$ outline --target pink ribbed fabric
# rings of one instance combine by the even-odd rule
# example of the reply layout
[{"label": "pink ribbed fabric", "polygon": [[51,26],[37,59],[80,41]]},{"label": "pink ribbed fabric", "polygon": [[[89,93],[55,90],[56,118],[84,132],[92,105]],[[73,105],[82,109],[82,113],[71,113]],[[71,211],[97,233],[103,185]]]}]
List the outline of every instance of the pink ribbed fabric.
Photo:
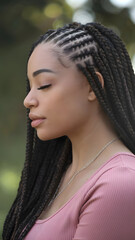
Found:
[{"label": "pink ribbed fabric", "polygon": [[25,240],[135,240],[135,154],[124,152],[119,152],[111,157],[108,161],[101,166],[95,173],[77,192],[69,201],[54,214],[50,217],[44,220],[37,220],[36,222],[25,238]]}]

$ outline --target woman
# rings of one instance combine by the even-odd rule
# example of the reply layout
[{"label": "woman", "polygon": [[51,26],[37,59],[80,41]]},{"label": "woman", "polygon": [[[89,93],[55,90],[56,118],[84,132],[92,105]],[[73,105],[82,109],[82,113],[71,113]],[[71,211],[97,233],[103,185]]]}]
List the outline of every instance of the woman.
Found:
[{"label": "woman", "polygon": [[89,23],[84,25],[77,23],[72,23],[56,30],[50,30],[37,41],[33,46],[29,56],[27,68],[28,82],[28,89],[24,104],[28,111],[28,121],[26,155],[26,159],[17,195],[4,224],[3,235],[3,240],[46,240],[62,239],[71,240],[106,240],[135,240],[135,186],[134,182],[135,174],[135,77],[128,54],[121,40],[113,31],[97,23]]}]

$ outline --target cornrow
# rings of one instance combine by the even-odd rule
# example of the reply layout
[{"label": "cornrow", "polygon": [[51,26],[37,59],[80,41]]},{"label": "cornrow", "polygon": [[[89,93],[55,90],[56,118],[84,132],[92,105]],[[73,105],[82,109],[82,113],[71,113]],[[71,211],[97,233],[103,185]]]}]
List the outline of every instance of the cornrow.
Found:
[{"label": "cornrow", "polygon": [[[73,45],[69,45],[65,50],[64,48],[64,53],[67,53],[72,51],[76,49],[81,47],[82,45],[84,48],[85,44],[86,46],[94,41],[93,40],[93,39],[88,37],[85,41],[76,43]],[[58,45],[61,46],[64,44],[64,43],[60,44]],[[68,40],[64,41],[66,42],[67,41],[68,43]]]},{"label": "cornrow", "polygon": [[[121,68],[121,65],[119,63],[120,61],[116,51],[115,50],[115,48],[112,52],[111,49],[110,50],[108,46],[107,47],[106,45],[107,51],[107,55],[105,58],[103,53],[101,54],[105,62],[106,60],[107,59],[110,64],[110,68],[112,66],[113,75],[115,76],[116,74],[116,79],[120,78],[125,79],[124,75],[123,75],[122,71],[118,71],[116,70]],[[116,98],[118,98],[117,96],[121,97],[121,99],[125,100],[124,105],[123,103],[123,108],[128,111],[129,109],[129,107],[127,107],[127,110],[126,107],[126,99],[123,97],[126,96],[126,92],[128,96],[130,92],[126,91],[127,89],[126,83],[124,86],[124,82],[122,86],[119,81],[116,81],[116,84],[119,84],[118,90],[119,92],[119,90],[123,85],[123,91],[121,91],[121,94],[116,95]],[[105,43],[103,38],[102,45],[104,48]],[[115,58],[117,62],[113,61],[113,58],[115,61]],[[101,38],[103,36],[99,36],[101,40]],[[128,106],[130,104],[130,102],[128,102]],[[111,83],[109,80],[108,83]],[[129,100],[130,101],[130,98],[128,98]],[[115,52],[115,56],[114,53],[114,51]],[[124,92],[125,90],[125,94]]]},{"label": "cornrow", "polygon": [[76,29],[71,30],[67,31],[69,32],[63,33],[64,32],[60,33],[60,37],[59,35],[56,35],[55,39],[53,39],[53,42],[57,42],[58,44],[59,45],[58,41],[59,42],[61,42],[62,39],[62,44],[60,44],[60,47],[63,43],[65,46],[66,42],[63,41],[63,37],[65,40],[66,38],[67,43],[69,43],[67,40],[70,40],[70,36],[73,35],[75,40],[76,39],[78,38],[76,37],[80,37],[77,35],[79,35],[76,31]]},{"label": "cornrow", "polygon": [[[41,43],[50,43],[55,51],[61,56],[65,56],[69,60],[74,63],[80,72],[85,76],[92,88],[103,110],[108,116],[118,135],[126,146],[135,154],[135,77],[130,59],[124,44],[116,34],[111,30],[98,23],[90,23],[86,24],[74,23],[70,23],[61,28],[55,30],[51,29],[45,34],[41,36],[32,46],[28,59],[36,47]],[[16,198],[8,214],[4,224],[3,233],[3,240],[23,240],[32,227],[42,211],[46,209],[55,193],[57,188],[64,173],[72,161],[72,146],[70,141],[67,136],[64,136],[59,138],[46,141],[41,141],[37,136],[35,131],[31,126],[31,121],[28,116],[29,112],[27,110],[27,133],[26,154],[26,158]],[[102,86],[96,73],[98,70],[104,79],[104,89]],[[27,78],[27,94],[30,90],[29,82]]]}]

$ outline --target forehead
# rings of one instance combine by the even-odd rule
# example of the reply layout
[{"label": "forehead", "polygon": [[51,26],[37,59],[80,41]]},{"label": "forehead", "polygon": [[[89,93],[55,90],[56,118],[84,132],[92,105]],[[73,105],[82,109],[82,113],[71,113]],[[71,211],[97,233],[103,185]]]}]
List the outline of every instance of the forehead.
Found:
[{"label": "forehead", "polygon": [[52,63],[55,62],[56,62],[57,59],[55,59],[55,61],[54,60],[54,56],[52,48],[49,44],[39,44],[34,50],[31,55],[28,61],[28,68],[33,67],[33,68],[38,66],[39,64],[41,68],[45,64],[46,64],[51,60]]},{"label": "forehead", "polygon": [[[79,71],[78,70],[77,65],[70,61],[66,55],[64,56],[57,47],[54,46],[49,43],[42,43],[37,46],[32,53],[28,61],[27,70],[27,74],[29,81],[34,81],[32,80],[35,76],[34,77],[33,73],[44,69],[49,70],[50,70],[56,73],[57,78],[62,80],[62,82],[80,82],[80,85],[83,81],[83,85],[87,81],[83,74]],[[74,79],[75,81],[72,80]],[[84,80],[85,78],[85,82]]]},{"label": "forehead", "polygon": [[62,67],[59,61],[58,60],[57,54],[55,53],[54,48],[53,46],[47,43],[42,43],[37,46],[32,53],[28,61],[27,70],[29,76],[35,71],[37,71],[39,69],[45,68],[49,69],[58,70]]}]

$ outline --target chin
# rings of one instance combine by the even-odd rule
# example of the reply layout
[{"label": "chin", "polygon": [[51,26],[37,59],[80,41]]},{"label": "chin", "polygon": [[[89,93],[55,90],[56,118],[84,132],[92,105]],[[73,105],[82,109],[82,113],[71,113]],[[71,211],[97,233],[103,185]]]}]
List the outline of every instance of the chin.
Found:
[{"label": "chin", "polygon": [[50,137],[46,135],[42,135],[37,133],[38,138],[43,141],[45,141],[53,139],[53,137]]},{"label": "chin", "polygon": [[46,132],[46,134],[42,132],[42,133],[38,131],[37,130],[37,135],[40,140],[45,141],[55,139],[63,136],[64,134],[63,135],[59,134],[52,134],[54,133],[50,134],[49,133],[47,134]]}]

